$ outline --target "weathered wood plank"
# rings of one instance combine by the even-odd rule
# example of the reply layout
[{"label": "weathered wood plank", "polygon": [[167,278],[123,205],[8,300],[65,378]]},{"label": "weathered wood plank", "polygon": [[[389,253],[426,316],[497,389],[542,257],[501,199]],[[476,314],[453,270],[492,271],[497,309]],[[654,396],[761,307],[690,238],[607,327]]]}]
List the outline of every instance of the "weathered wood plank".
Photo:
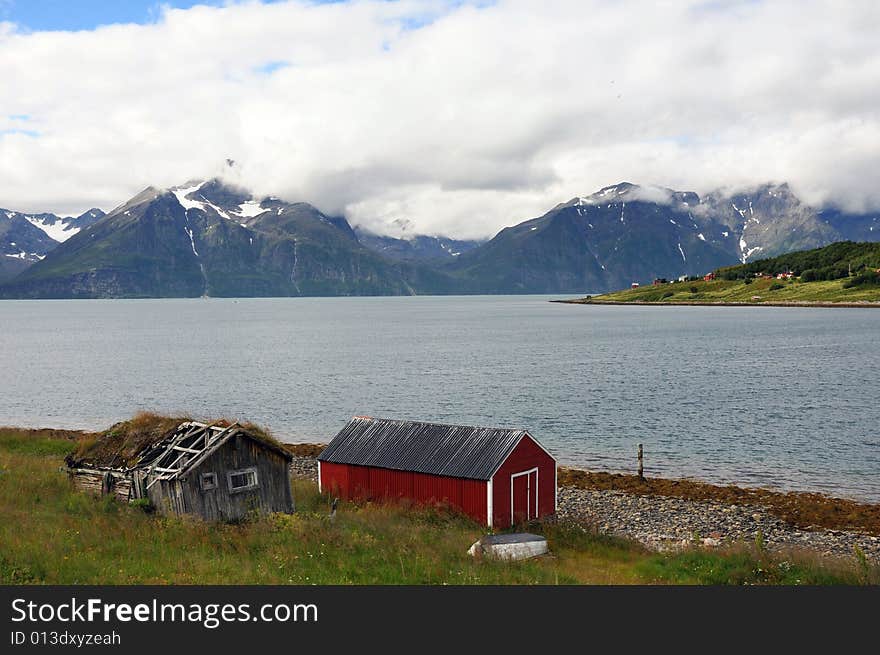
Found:
[{"label": "weathered wood plank", "polygon": [[166,449],[166,451],[157,457],[148,471],[147,476],[151,473],[153,468],[159,464],[164,459],[168,453],[172,452],[172,448],[180,443],[183,439],[194,436],[201,433],[203,431],[209,431],[216,423],[216,422],[202,426],[193,426],[183,434],[173,439]]},{"label": "weathered wood plank", "polygon": [[194,454],[199,454],[203,451],[201,450],[180,446],[173,446],[171,450]]}]

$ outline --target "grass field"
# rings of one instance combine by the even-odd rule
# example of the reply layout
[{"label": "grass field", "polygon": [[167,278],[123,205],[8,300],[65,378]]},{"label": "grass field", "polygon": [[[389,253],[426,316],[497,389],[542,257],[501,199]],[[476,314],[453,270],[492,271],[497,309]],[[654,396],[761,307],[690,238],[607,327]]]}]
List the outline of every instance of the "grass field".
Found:
[{"label": "grass field", "polygon": [[465,554],[468,547],[485,532],[481,526],[443,509],[370,504],[341,504],[335,521],[328,520],[328,502],[309,481],[293,482],[297,511],[294,515],[274,515],[232,525],[148,514],[136,507],[73,492],[63,469],[63,456],[74,448],[78,434],[0,428],[0,584],[621,584],[670,583],[699,584],[856,584],[878,582],[878,571],[856,557],[849,561],[822,561],[810,555],[771,556],[755,544],[741,544],[722,551],[693,550],[673,555],[650,554],[635,543],[596,534],[578,527],[549,523],[530,527],[547,535],[553,555],[523,562],[476,561]]},{"label": "grass field", "polygon": [[762,279],[756,279],[747,285],[741,280],[729,280],[717,279],[709,281],[678,282],[656,286],[646,286],[594,296],[571,302],[602,303],[640,303],[690,304],[739,303],[753,304],[794,303],[880,303],[880,286],[861,286],[847,289],[843,287],[845,279],[829,281],[801,282],[795,279],[787,281]]}]

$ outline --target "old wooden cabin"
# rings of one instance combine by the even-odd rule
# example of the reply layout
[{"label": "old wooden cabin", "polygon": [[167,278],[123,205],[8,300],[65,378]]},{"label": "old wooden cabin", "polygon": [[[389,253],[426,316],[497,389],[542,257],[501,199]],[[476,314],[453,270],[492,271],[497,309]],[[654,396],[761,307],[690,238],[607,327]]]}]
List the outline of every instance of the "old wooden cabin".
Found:
[{"label": "old wooden cabin", "polygon": [[289,475],[291,454],[279,445],[236,424],[225,427],[187,421],[159,441],[140,449],[129,466],[120,466],[115,462],[127,460],[107,453],[99,457],[70,461],[68,471],[76,487],[97,494],[113,494],[120,500],[126,501],[147,498],[159,512],[169,514],[193,514],[209,520],[227,521],[240,519],[251,513],[292,512],[294,508]]}]

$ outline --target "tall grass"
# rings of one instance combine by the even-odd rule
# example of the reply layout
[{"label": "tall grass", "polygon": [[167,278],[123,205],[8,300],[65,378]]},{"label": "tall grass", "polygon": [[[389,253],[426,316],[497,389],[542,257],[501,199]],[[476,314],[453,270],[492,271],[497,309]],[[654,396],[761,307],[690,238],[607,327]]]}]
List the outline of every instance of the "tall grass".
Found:
[{"label": "tall grass", "polygon": [[862,573],[852,563],[841,560],[819,561],[816,556],[805,552],[793,553],[786,557],[778,555],[772,556],[753,547],[741,547],[727,550],[721,557],[716,553],[695,550],[669,555],[651,557],[639,563],[637,569],[644,577],[654,582],[709,585],[784,585],[879,584],[880,580],[877,569]]}]

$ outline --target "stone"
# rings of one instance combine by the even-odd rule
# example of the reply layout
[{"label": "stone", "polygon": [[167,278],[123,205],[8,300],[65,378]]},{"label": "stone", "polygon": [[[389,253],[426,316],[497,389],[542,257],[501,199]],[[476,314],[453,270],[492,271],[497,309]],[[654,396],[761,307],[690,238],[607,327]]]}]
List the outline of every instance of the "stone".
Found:
[{"label": "stone", "polygon": [[471,546],[467,553],[473,557],[484,557],[492,559],[511,560],[518,560],[527,559],[548,553],[549,551],[546,538],[529,533],[513,533],[509,534],[489,535],[480,539]]}]

